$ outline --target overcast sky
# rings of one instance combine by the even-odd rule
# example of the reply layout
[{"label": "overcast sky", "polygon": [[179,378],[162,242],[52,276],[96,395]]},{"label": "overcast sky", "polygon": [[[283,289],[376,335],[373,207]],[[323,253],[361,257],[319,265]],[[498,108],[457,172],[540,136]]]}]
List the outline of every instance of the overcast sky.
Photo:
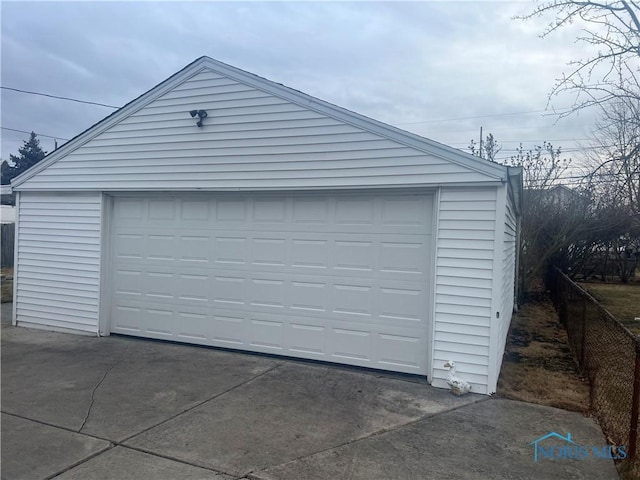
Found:
[{"label": "overcast sky", "polygon": [[[538,38],[545,25],[544,19],[525,22],[511,18],[534,8],[534,2],[322,2],[243,2],[5,2],[1,6],[1,85],[119,106],[137,97],[203,54],[368,116],[466,151],[471,138],[478,139],[480,127],[496,136],[503,149],[498,158],[509,157],[521,141],[528,148],[547,139],[575,158],[576,143],[583,143],[592,128],[595,111],[559,120],[545,110],[549,91],[570,60],[585,56],[584,46],[575,44],[576,26],[544,39]],[[25,130],[59,138],[61,144],[110,113],[113,109],[1,90],[2,159],[16,153],[27,135],[6,129]],[[571,97],[560,97],[553,99],[551,106],[561,110],[571,105]],[[53,149],[53,139],[41,136],[41,144],[47,152]]]}]

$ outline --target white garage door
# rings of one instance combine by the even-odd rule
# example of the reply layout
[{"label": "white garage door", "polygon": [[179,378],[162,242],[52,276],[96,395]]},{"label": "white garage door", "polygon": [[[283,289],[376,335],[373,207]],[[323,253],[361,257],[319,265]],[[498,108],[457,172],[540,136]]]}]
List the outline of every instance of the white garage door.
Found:
[{"label": "white garage door", "polygon": [[325,194],[271,195],[210,194],[200,195],[137,197],[115,197],[113,206],[111,251],[111,332],[139,336],[278,354],[411,373],[426,374],[430,317],[430,271],[432,215],[432,197],[424,195]]}]

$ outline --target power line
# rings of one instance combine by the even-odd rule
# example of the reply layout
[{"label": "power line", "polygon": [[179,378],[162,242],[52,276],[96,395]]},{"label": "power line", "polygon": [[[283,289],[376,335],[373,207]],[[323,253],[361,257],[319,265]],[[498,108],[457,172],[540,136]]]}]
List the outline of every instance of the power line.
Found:
[{"label": "power line", "polygon": [[2,89],[13,91],[26,94],[37,95],[52,98],[70,101],[86,104],[94,105],[116,109],[121,107],[115,106],[101,103],[81,100],[72,98],[37,92],[23,90],[4,86],[0,86],[1,90]]},{"label": "power line", "polygon": [[[548,110],[536,110],[496,114],[462,117],[434,120],[428,120],[415,122],[399,123],[394,125],[411,125],[429,123],[433,123],[473,119],[509,116],[530,114],[535,113],[548,112]],[[39,92],[30,91],[3,86],[0,86],[0,88],[21,93],[35,95],[93,105],[116,109],[120,107],[102,103],[82,100]],[[596,147],[578,149],[574,148],[564,149],[565,153],[589,149],[596,149]],[[504,141],[500,143],[526,143],[535,142],[538,140],[528,140],[524,141]],[[69,140],[59,137],[37,133],[37,136],[63,140]],[[29,134],[31,132],[3,127],[1,128],[5,130]],[[569,141],[586,140],[588,139],[556,139],[547,141]],[[502,149],[503,152],[517,152],[520,150],[514,149]],[[450,145],[465,145],[462,143],[456,143]],[[538,127],[519,127],[522,128],[540,128]]]},{"label": "power line", "polygon": [[[394,124],[399,126],[404,125],[409,125],[444,122],[472,119],[489,118],[507,116],[521,115],[537,113],[550,112],[546,109],[541,110],[536,110],[517,112],[473,116],[421,121],[400,123]],[[51,98],[59,99],[81,103],[106,107],[116,109],[120,107],[97,102],[88,101],[67,97],[38,92],[30,91],[4,86],[0,86],[0,88],[21,93],[43,96]],[[570,109],[564,108],[562,109],[567,111],[553,112],[556,114],[566,113]]]},{"label": "power line", "polygon": [[[42,137],[44,137],[53,139],[60,140],[68,141],[70,139],[63,138],[58,136],[54,136],[42,134],[40,133],[34,132],[37,136]],[[9,128],[7,127],[0,127],[2,130],[6,130],[16,132],[30,134],[33,132],[27,131]]]},{"label": "power line", "polygon": [[[607,148],[612,148],[617,146],[615,145],[603,145],[601,146],[574,147],[566,148],[561,148],[560,152],[562,156],[562,154],[576,152],[582,152],[587,150],[591,151],[592,150],[601,150]],[[507,153],[512,152],[519,153],[522,151],[522,153],[527,154],[532,149],[523,149],[523,150],[517,148],[515,149],[510,148],[506,149],[500,149],[500,153]],[[544,154],[547,152],[543,151],[542,153]]]},{"label": "power line", "polygon": [[[545,143],[556,142],[572,142],[592,140],[588,138],[574,138],[572,139],[557,139],[537,140],[533,139],[529,140],[515,140],[497,141],[496,143],[499,145],[503,143],[520,143],[524,144],[533,143],[540,143],[547,142]],[[447,143],[451,146],[458,145],[465,145],[469,146],[470,142],[463,142]]]},{"label": "power line", "polygon": [[[504,113],[498,114],[484,115],[464,117],[453,118],[434,120],[422,121],[403,123],[399,123],[393,124],[398,126],[403,125],[408,125],[430,123],[435,123],[442,122],[463,120],[485,118],[500,117],[505,116],[522,115],[535,113],[548,112],[548,110],[537,110],[518,112]],[[563,109],[567,111],[561,112],[554,112],[554,114],[558,114],[567,113],[570,109]]]}]

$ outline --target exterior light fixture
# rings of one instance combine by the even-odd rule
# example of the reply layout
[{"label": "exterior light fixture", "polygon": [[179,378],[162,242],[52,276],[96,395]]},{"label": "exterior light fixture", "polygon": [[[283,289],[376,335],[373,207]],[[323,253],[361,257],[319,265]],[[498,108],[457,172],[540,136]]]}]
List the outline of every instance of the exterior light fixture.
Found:
[{"label": "exterior light fixture", "polygon": [[203,119],[207,117],[208,115],[206,111],[204,110],[191,110],[189,113],[192,118],[198,116],[199,120],[196,124],[198,127],[202,127],[203,123],[202,124]]}]

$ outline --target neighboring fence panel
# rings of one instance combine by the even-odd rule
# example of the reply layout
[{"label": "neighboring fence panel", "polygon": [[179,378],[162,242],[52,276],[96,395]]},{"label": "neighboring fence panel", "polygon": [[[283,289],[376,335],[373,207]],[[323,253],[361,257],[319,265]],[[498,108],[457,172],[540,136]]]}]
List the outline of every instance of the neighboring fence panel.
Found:
[{"label": "neighboring fence panel", "polygon": [[0,264],[1,268],[13,267],[14,263],[14,253],[15,231],[15,223],[6,223],[4,224],[0,224]]},{"label": "neighboring fence panel", "polygon": [[597,418],[603,430],[614,443],[627,446],[629,457],[637,460],[640,456],[637,451],[638,433],[638,404],[640,400],[640,339],[629,331],[623,324],[607,311],[589,294],[557,269],[552,276],[551,292],[553,300],[561,321],[565,325],[571,346],[583,371],[590,383],[591,410]]}]

